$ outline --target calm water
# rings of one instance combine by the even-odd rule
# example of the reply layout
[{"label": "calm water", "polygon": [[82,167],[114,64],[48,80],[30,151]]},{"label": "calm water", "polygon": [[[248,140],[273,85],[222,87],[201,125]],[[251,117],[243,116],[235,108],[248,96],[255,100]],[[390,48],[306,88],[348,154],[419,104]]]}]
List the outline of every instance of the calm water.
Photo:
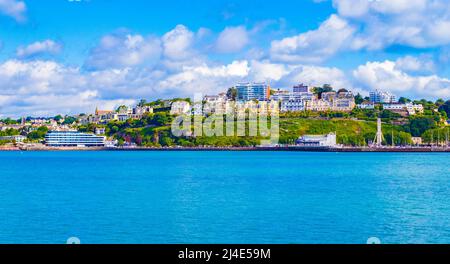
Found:
[{"label": "calm water", "polygon": [[450,243],[450,154],[329,153],[265,152],[0,152],[0,243],[64,243],[68,237],[79,237],[82,243],[365,243],[368,237],[377,236],[385,243]]}]

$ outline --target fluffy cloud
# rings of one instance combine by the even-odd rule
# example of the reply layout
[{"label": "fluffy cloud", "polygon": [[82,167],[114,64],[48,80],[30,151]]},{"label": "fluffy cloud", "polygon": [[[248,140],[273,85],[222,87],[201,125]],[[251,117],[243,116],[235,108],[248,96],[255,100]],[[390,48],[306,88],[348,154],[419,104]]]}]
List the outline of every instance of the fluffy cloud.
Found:
[{"label": "fluffy cloud", "polygon": [[35,42],[27,46],[23,46],[18,48],[16,52],[16,56],[23,59],[30,58],[42,55],[49,54],[53,55],[58,53],[62,50],[62,45],[52,40],[43,40],[45,41],[41,41]]},{"label": "fluffy cloud", "polygon": [[220,34],[217,40],[216,44],[216,48],[218,52],[223,53],[232,53],[241,51],[245,47],[246,47],[249,42],[249,34],[244,26],[240,26],[236,27],[228,27],[223,30]]},{"label": "fluffy cloud", "polygon": [[124,33],[117,33],[115,34],[110,34],[103,37],[98,45],[90,51],[90,54],[86,62],[85,66],[90,69],[96,69],[117,68],[141,65],[145,63],[150,64],[154,64],[159,60],[162,51],[161,42],[157,37],[144,37],[141,35],[135,35]]},{"label": "fluffy cloud", "polygon": [[212,93],[220,91],[240,80],[248,75],[249,68],[247,61],[238,61],[225,65],[211,65],[205,64],[196,67],[188,66],[176,73],[155,69],[147,69],[138,67],[130,68],[84,71],[79,68],[69,67],[53,61],[35,60],[31,61],[9,60],[0,65],[0,96],[1,105],[0,116],[43,115],[52,115],[60,113],[69,113],[92,112],[96,106],[111,109],[118,105],[124,104],[131,105],[141,98],[155,99],[160,98],[170,98],[174,96],[193,96],[195,92]]},{"label": "fluffy cloud", "polygon": [[203,93],[205,94],[222,92],[236,83],[247,77],[250,69],[247,61],[235,61],[228,65],[212,66],[204,65],[193,67],[186,67],[180,72],[160,81],[157,85],[163,89],[168,89],[172,91],[173,89],[178,88],[178,94],[185,96],[191,96],[195,93]]},{"label": "fluffy cloud", "polygon": [[338,51],[342,49],[351,39],[355,30],[347,21],[336,15],[333,15],[322,23],[318,29],[306,32],[296,36],[273,41],[271,45],[271,56],[273,60],[291,63],[318,63],[334,55]]},{"label": "fluffy cloud", "polygon": [[24,115],[45,116],[60,113],[72,113],[81,112],[98,105],[109,105],[118,103],[131,102],[131,100],[115,99],[117,100],[104,100],[96,90],[86,87],[90,79],[86,76],[82,76],[77,68],[71,68],[63,66],[55,62],[47,61],[32,61],[26,62],[15,60],[9,60],[0,65],[0,78],[3,80],[0,85],[2,107],[0,110],[0,115],[5,116],[16,116]]},{"label": "fluffy cloud", "polygon": [[13,0],[0,0],[0,13],[2,13],[8,16],[13,17],[16,21],[21,22],[25,21],[26,19],[25,13],[26,11],[26,6],[24,2],[23,1]]},{"label": "fluffy cloud", "polygon": [[352,48],[357,49],[365,49],[374,50],[383,48],[392,45],[404,45],[419,48],[433,47],[450,44],[450,2],[446,0],[407,0],[385,1],[349,0],[333,0],[333,4],[337,9],[339,16],[350,21],[350,23],[358,26],[362,29],[355,34]]},{"label": "fluffy cloud", "polygon": [[195,36],[193,32],[191,32],[188,28],[183,25],[177,25],[174,29],[167,33],[162,37],[164,51],[164,55],[169,59],[174,60],[184,60],[191,57],[193,52],[193,45],[195,40]]},{"label": "fluffy cloud", "polygon": [[383,62],[369,62],[364,65],[359,66],[356,70],[353,71],[353,75],[357,83],[367,90],[380,89],[390,91],[399,95],[404,95],[416,97],[437,98],[439,97],[446,98],[450,97],[450,80],[435,75],[415,76],[408,74],[401,70],[399,68],[396,62],[387,60]]},{"label": "fluffy cloud", "polygon": [[436,66],[432,59],[426,56],[422,56],[419,58],[411,56],[406,56],[400,58],[396,60],[396,69],[409,73],[427,73],[434,72],[436,68]]}]

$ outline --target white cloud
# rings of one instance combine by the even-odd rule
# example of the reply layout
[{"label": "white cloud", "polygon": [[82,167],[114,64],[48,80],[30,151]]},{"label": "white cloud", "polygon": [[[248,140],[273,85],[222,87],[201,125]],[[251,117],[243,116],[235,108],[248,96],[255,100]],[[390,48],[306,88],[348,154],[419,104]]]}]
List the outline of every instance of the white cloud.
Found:
[{"label": "white cloud", "polygon": [[191,32],[188,28],[183,25],[177,25],[173,30],[165,34],[162,38],[163,45],[164,51],[164,55],[168,58],[172,60],[184,60],[192,56],[193,50],[193,45],[195,40],[195,36],[193,32]]},{"label": "white cloud", "polygon": [[160,59],[162,49],[160,40],[155,37],[144,37],[141,35],[135,35],[129,34],[117,33],[115,34],[110,34],[103,37],[98,45],[90,51],[90,54],[86,62],[86,66],[91,69],[121,68],[122,67],[135,66],[143,64],[150,64],[152,65]]},{"label": "white cloud", "polygon": [[359,66],[357,69],[353,71],[353,75],[358,84],[367,90],[380,89],[390,91],[399,95],[405,96],[433,98],[439,98],[437,97],[450,98],[450,80],[436,75],[414,76],[408,74],[400,70],[395,62],[387,60],[383,62],[369,62],[364,65]]},{"label": "white cloud", "polygon": [[249,42],[249,34],[244,26],[239,26],[237,27],[228,27],[223,30],[220,34],[217,40],[216,45],[216,50],[221,53],[233,53],[241,51],[245,47],[246,47]]},{"label": "white cloud", "polygon": [[426,56],[421,56],[420,58],[411,56],[407,56],[396,59],[396,69],[398,69],[408,73],[427,73],[435,71],[436,66],[431,58]]},{"label": "white cloud", "polygon": [[278,81],[280,80],[290,72],[289,68],[285,65],[283,64],[272,63],[269,61],[261,61],[253,60],[251,66],[251,79],[258,82],[273,81]]},{"label": "white cloud", "polygon": [[446,0],[407,0],[385,1],[349,0],[333,0],[333,4],[337,9],[339,16],[350,21],[351,24],[359,27],[360,29],[354,36],[354,42],[351,48],[358,49],[364,49],[375,50],[384,48],[393,45],[404,45],[416,48],[423,48],[440,46],[450,44],[450,2]]},{"label": "white cloud", "polygon": [[328,84],[332,85],[335,89],[345,88],[354,90],[357,89],[353,85],[347,78],[346,74],[341,70],[337,68],[324,67],[304,65],[299,65],[292,70],[288,75],[283,78],[283,83],[290,86],[299,82],[307,84],[313,86],[321,86],[324,84]]},{"label": "white cloud", "polygon": [[334,55],[339,51],[350,41],[355,29],[345,20],[336,15],[331,15],[326,21],[322,23],[318,29],[306,32],[293,37],[290,37],[279,40],[273,41],[271,45],[271,56],[275,61],[279,61],[291,63],[318,63]]},{"label": "white cloud", "polygon": [[212,66],[204,65],[193,67],[186,67],[179,73],[169,76],[165,79],[161,80],[158,85],[162,89],[168,89],[172,91],[176,88],[178,88],[177,93],[183,96],[191,96],[196,92],[205,93],[203,94],[222,92],[244,78],[248,76],[250,70],[247,61],[235,61],[228,65]]},{"label": "white cloud", "polygon": [[2,13],[8,16],[13,17],[16,21],[21,22],[25,21],[26,19],[26,14],[25,16],[26,10],[26,5],[23,1],[13,0],[0,0],[0,13]]},{"label": "white cloud", "polygon": [[35,42],[27,46],[23,46],[19,47],[16,51],[16,56],[23,59],[30,58],[42,55],[49,54],[54,55],[58,53],[62,50],[62,45],[52,40],[43,40],[45,41],[41,41]]}]

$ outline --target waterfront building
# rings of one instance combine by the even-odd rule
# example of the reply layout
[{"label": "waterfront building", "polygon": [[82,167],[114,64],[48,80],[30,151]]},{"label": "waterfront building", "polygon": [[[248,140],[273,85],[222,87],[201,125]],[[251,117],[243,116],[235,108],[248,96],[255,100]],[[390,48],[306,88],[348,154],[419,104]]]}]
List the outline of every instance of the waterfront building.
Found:
[{"label": "waterfront building", "polygon": [[411,138],[412,140],[413,145],[422,145],[423,143],[423,139],[420,137],[413,137]]},{"label": "waterfront building", "polygon": [[235,87],[237,91],[237,100],[242,101],[247,101],[254,100],[265,101],[269,99],[270,97],[270,86],[264,83],[241,83],[235,86]]},{"label": "waterfront building", "polygon": [[45,137],[45,145],[53,147],[101,147],[105,146],[105,137],[101,136],[97,136],[93,134],[83,133],[76,131],[49,131]]},{"label": "waterfront building", "polygon": [[300,137],[296,142],[297,146],[314,147],[336,147],[337,145],[336,134],[334,133],[330,133],[326,135],[305,135]]},{"label": "waterfront building", "polygon": [[381,104],[388,103],[393,103],[397,102],[397,100],[396,96],[390,93],[391,92],[377,90],[375,91],[370,92],[370,101],[374,103],[383,103]]},{"label": "waterfront building", "polygon": [[0,137],[0,141],[4,140],[7,141],[24,142],[26,138],[25,136],[21,135],[15,135],[11,136],[4,136]]}]

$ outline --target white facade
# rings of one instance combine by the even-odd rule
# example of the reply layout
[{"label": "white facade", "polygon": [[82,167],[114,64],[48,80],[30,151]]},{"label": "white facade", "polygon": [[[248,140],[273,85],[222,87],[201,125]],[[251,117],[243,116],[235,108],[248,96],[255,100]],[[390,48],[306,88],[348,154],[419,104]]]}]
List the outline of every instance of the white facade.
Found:
[{"label": "white facade", "polygon": [[408,103],[404,104],[396,103],[394,104],[385,104],[383,105],[383,109],[391,111],[407,111],[409,115],[414,115],[419,114],[424,112],[424,110],[423,105],[419,104]]},{"label": "white facade", "polygon": [[172,115],[176,115],[185,114],[189,113],[191,109],[190,103],[185,101],[176,101],[172,103],[171,108],[170,114]]},{"label": "white facade", "polygon": [[297,112],[304,111],[305,109],[305,100],[289,100],[285,101],[282,101],[281,104],[281,112]]},{"label": "white facade", "polygon": [[16,135],[12,136],[4,136],[0,137],[0,140],[5,140],[19,142],[24,142],[26,138],[25,136],[19,135]]},{"label": "white facade", "polygon": [[270,88],[267,84],[263,83],[241,83],[235,86],[235,87],[237,91],[237,100],[241,101],[245,101],[256,100],[263,101],[268,100],[270,95],[269,92]]},{"label": "white facade", "polygon": [[364,102],[356,106],[361,109],[368,109],[372,110],[375,109],[375,104],[373,102],[365,101]]},{"label": "white facade", "polygon": [[326,135],[307,135],[300,137],[297,141],[297,145],[301,146],[312,147],[336,147],[337,145],[337,138],[335,133],[330,133]]},{"label": "white facade", "polygon": [[105,137],[97,136],[93,134],[82,133],[75,131],[49,131],[45,137],[45,142],[47,146],[58,147],[101,147],[105,146]]},{"label": "white facade", "polygon": [[393,103],[397,102],[397,97],[389,92],[377,90],[375,91],[370,92],[370,101],[374,103]]}]

